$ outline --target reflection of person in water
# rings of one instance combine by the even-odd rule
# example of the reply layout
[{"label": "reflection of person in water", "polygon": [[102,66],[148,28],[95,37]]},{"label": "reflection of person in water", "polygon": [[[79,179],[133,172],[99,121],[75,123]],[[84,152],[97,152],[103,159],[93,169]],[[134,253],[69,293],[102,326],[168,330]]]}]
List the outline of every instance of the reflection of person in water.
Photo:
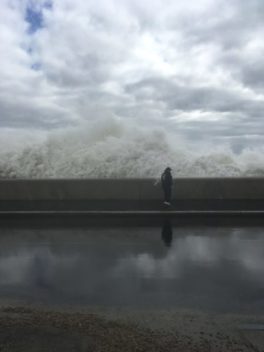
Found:
[{"label": "reflection of person in water", "polygon": [[164,243],[167,247],[170,247],[172,242],[173,236],[173,234],[171,222],[170,218],[164,218],[162,228],[162,234],[161,232],[162,239]]},{"label": "reflection of person in water", "polygon": [[40,254],[36,254],[32,261],[32,277],[31,279],[33,284],[38,288],[44,288],[48,287],[47,277],[46,276],[47,268],[45,258]]}]

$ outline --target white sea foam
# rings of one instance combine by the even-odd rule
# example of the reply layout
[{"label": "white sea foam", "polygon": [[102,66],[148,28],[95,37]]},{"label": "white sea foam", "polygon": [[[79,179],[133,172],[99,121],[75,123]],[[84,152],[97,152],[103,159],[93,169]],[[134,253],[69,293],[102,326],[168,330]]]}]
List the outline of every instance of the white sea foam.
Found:
[{"label": "white sea foam", "polygon": [[228,146],[213,148],[207,145],[199,148],[193,144],[171,136],[163,130],[155,129],[151,130],[125,125],[116,120],[110,119],[103,121],[51,134],[44,142],[31,144],[25,147],[2,152],[0,156],[0,178],[110,178],[133,177],[158,177],[163,169],[168,165],[172,168],[174,177],[186,176],[190,177],[207,176],[264,176],[264,150],[254,149],[245,149],[239,154],[235,154]]}]

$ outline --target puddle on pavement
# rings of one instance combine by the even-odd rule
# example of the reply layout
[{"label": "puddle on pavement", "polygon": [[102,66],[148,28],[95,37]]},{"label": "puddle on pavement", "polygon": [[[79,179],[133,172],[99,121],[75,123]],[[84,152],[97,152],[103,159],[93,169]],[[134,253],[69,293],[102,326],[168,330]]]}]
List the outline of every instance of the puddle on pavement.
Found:
[{"label": "puddle on pavement", "polygon": [[37,229],[0,229],[0,299],[11,299],[19,302],[64,305],[94,305],[169,308],[187,308],[220,312],[263,314],[264,310],[264,235],[263,228],[216,228],[174,227],[166,220],[161,227],[97,228]]}]

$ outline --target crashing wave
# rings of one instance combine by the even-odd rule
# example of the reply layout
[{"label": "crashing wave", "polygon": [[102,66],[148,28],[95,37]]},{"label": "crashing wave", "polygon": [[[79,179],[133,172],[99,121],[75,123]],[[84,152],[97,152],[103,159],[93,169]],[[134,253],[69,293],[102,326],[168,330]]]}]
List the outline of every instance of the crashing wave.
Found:
[{"label": "crashing wave", "polygon": [[96,124],[52,134],[42,143],[32,145],[10,152],[2,153],[0,159],[0,178],[111,178],[134,177],[158,177],[163,169],[169,165],[173,170],[174,177],[192,177],[263,176],[264,172],[263,150],[245,149],[239,154],[235,154],[228,146],[216,149],[191,147],[187,142],[173,142],[172,138],[168,138],[168,134],[161,130],[146,130],[125,125],[112,119],[106,123]]}]

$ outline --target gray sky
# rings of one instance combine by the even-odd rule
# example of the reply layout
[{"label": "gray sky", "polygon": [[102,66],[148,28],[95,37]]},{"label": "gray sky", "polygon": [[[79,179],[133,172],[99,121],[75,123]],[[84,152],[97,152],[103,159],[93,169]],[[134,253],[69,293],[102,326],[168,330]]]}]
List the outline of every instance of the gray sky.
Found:
[{"label": "gray sky", "polygon": [[133,121],[138,125],[163,127],[194,140],[207,139],[218,141],[230,141],[235,145],[255,143],[262,143],[264,100],[264,71],[263,67],[264,47],[264,0],[198,0],[194,1],[178,0],[88,0],[0,0],[0,132],[11,131],[40,132],[73,126],[104,116],[117,116],[126,121]]}]

